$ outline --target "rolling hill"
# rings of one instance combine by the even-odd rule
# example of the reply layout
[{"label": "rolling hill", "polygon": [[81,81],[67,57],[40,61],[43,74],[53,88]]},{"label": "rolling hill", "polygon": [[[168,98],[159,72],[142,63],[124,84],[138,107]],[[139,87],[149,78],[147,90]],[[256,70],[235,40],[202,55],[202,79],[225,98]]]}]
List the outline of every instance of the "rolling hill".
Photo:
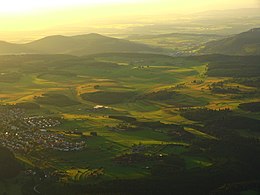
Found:
[{"label": "rolling hill", "polygon": [[66,54],[82,56],[83,55],[103,53],[120,52],[129,52],[152,53],[158,53],[162,51],[162,49],[153,47],[143,44],[133,42],[126,40],[108,37],[97,34],[85,34],[87,35],[69,36],[64,36],[58,35],[46,37],[29,43],[23,44],[15,44],[4,42],[0,42],[0,55],[11,54]]},{"label": "rolling hill", "polygon": [[9,43],[4,41],[0,41],[0,53],[1,55],[16,54],[30,53],[34,53],[34,51],[29,48],[28,48],[24,45]]},{"label": "rolling hill", "polygon": [[217,41],[213,41],[206,44],[205,43],[205,47],[199,52],[206,53],[224,54],[233,55],[260,55],[260,28],[255,28],[237,35]]}]

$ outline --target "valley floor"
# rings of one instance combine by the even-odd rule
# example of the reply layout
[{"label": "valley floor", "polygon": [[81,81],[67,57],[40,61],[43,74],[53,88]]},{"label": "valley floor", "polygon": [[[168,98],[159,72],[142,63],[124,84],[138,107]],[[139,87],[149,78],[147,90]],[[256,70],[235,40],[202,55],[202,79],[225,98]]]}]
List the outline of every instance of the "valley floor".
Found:
[{"label": "valley floor", "polygon": [[[232,65],[244,60],[224,56],[172,57],[160,55],[142,54],[102,54],[84,57],[78,57],[62,55],[43,56],[39,55],[26,56],[1,56],[0,93],[2,119],[0,121],[2,145],[12,150],[25,169],[15,182],[0,183],[0,190],[9,194],[32,193],[33,187],[39,184],[38,190],[43,193],[61,194],[65,192],[86,193],[100,193],[107,190],[112,193],[122,193],[121,185],[127,188],[127,180],[141,192],[157,182],[158,188],[170,193],[174,190],[188,193],[196,189],[198,193],[220,194],[224,192],[236,192],[244,194],[259,190],[259,176],[257,167],[260,160],[258,156],[260,135],[259,131],[260,119],[259,104],[260,100],[258,68],[253,62],[247,72],[240,68],[236,69]],[[90,186],[100,185],[105,187],[99,190]],[[176,186],[168,186],[169,181],[175,182]],[[184,182],[188,177],[191,181],[191,185]],[[20,176],[25,182],[20,185]],[[216,182],[210,182],[208,178],[213,178]],[[134,188],[128,193],[135,193]],[[220,66],[225,63],[231,66]],[[208,186],[203,188],[203,183]]]}]

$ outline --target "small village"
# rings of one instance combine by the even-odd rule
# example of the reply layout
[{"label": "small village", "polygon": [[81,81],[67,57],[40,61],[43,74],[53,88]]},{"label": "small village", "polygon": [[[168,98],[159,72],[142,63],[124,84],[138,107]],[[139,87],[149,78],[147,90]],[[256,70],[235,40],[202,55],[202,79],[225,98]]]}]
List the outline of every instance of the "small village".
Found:
[{"label": "small village", "polygon": [[65,135],[48,129],[55,127],[61,124],[60,120],[58,118],[54,118],[39,116],[28,117],[22,109],[10,107],[11,106],[0,106],[0,126],[1,130],[0,135],[0,144],[5,147],[13,151],[23,153],[27,153],[34,150],[39,149],[50,149],[65,152],[74,151],[78,151],[84,149],[86,145],[86,141],[71,139]]}]

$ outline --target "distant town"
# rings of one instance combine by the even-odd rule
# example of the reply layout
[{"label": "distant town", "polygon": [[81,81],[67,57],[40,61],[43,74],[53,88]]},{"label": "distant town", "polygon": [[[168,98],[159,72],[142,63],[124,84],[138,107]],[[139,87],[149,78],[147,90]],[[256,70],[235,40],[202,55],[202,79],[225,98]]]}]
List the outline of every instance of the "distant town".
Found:
[{"label": "distant town", "polygon": [[59,151],[67,152],[72,151],[78,151],[84,149],[87,143],[83,140],[75,140],[70,138],[64,134],[57,132],[49,130],[51,128],[57,127],[61,124],[61,120],[57,118],[46,117],[42,116],[38,116],[28,117],[23,109],[17,108],[10,106],[0,106],[0,127],[4,130],[0,132],[0,144],[5,147],[12,151],[26,153],[31,151],[37,148],[44,149],[51,149]]}]

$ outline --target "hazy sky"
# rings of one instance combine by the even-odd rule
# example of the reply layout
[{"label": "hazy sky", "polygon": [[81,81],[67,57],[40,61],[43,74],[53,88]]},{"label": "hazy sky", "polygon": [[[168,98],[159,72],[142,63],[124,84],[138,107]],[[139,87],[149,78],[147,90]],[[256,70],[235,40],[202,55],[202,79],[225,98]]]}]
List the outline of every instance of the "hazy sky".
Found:
[{"label": "hazy sky", "polygon": [[258,4],[258,0],[45,0],[41,1],[35,0],[5,0],[0,3],[0,11],[1,15],[10,15],[8,16],[19,14],[42,11],[46,11],[53,10],[62,9],[66,8],[67,9],[75,7],[84,7],[108,5],[121,5],[123,9],[127,9],[129,4],[133,4],[136,6],[140,6],[150,8],[156,7],[157,9],[162,10],[169,10],[181,12],[185,11],[188,12],[192,11],[192,12],[196,11],[195,9],[205,10],[206,9],[224,9],[233,8],[250,7],[254,7]]},{"label": "hazy sky", "polygon": [[245,8],[250,7],[259,7],[259,0],[4,0],[0,2],[0,40],[4,40],[8,36],[13,36],[21,31],[43,31],[47,29],[57,28],[67,26],[82,26],[97,23],[108,18],[122,18],[140,15],[167,14],[183,14],[208,10]]}]

